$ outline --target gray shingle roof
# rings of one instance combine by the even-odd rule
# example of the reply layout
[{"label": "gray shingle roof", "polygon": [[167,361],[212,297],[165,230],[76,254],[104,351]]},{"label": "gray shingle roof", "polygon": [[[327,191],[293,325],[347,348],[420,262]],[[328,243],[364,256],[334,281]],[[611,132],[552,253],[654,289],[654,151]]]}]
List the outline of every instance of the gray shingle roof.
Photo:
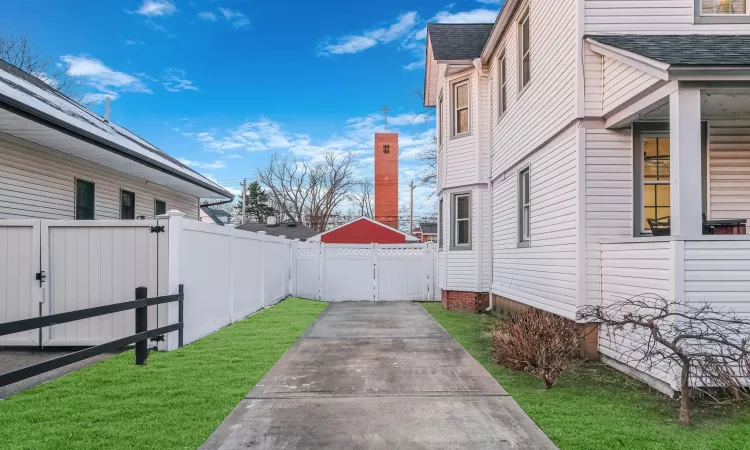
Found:
[{"label": "gray shingle roof", "polygon": [[420,228],[422,232],[422,233],[429,234],[437,234],[437,223],[431,222],[426,222],[424,223],[420,223]]},{"label": "gray shingle roof", "polygon": [[685,66],[727,66],[750,65],[750,35],[590,35],[589,38],[600,43],[638,54],[666,64]]},{"label": "gray shingle roof", "polygon": [[287,239],[299,239],[304,241],[313,236],[319,234],[307,226],[298,223],[294,226],[290,226],[286,222],[275,226],[269,226],[263,223],[246,223],[235,228],[242,230],[256,232],[261,231],[265,231],[267,235],[276,236],[284,235]]},{"label": "gray shingle roof", "polygon": [[429,35],[435,60],[471,60],[480,57],[480,56],[494,24],[441,24],[433,23],[427,25],[427,31]]}]

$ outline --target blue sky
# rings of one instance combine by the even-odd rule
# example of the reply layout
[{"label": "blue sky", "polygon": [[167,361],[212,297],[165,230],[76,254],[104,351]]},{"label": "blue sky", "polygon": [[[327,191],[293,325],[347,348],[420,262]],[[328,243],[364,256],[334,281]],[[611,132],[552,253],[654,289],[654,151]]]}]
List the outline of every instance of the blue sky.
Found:
[{"label": "blue sky", "polygon": [[[392,110],[392,128],[401,134],[400,203],[408,202],[408,183],[422,168],[415,155],[429,141],[435,121],[413,120],[422,110],[420,99],[413,93],[423,85],[424,35],[426,22],[493,22],[502,0],[466,0],[448,4],[425,0],[340,1],[260,0],[141,0],[101,1],[19,0],[4,2],[0,25],[4,33],[25,34],[33,44],[83,83],[89,107],[102,115],[104,95],[112,96],[111,118],[235,192],[242,177],[253,178],[256,168],[264,165],[273,152],[293,152],[301,159],[316,160],[328,150],[356,152],[360,161],[359,176],[372,178],[372,134],[383,129],[381,109],[386,103]],[[416,191],[417,215],[432,209],[434,202],[426,188]]]}]

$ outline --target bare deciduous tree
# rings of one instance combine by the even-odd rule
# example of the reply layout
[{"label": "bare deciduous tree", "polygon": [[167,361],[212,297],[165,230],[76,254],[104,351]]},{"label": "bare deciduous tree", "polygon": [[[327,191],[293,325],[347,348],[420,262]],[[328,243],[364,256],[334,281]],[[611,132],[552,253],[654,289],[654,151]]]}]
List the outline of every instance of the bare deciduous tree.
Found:
[{"label": "bare deciduous tree", "polygon": [[351,193],[357,182],[354,178],[355,159],[353,153],[326,153],[322,162],[313,164],[297,160],[294,154],[279,158],[275,153],[266,167],[258,170],[258,180],[269,189],[274,202],[288,218],[306,224],[316,231],[325,231],[332,214]]},{"label": "bare deciduous tree", "polygon": [[6,36],[0,36],[0,59],[1,59],[38,78],[72,99],[79,102],[82,97],[80,91],[82,85],[80,81],[70,76],[67,68],[54,66],[52,58],[41,56],[37,48],[31,44],[26,35],[18,36],[10,34]]},{"label": "bare deciduous tree", "polygon": [[681,388],[679,421],[686,426],[691,424],[690,400],[694,389],[717,388],[731,392],[736,400],[747,396],[747,388],[743,387],[742,379],[750,376],[750,319],[739,316],[732,311],[724,311],[706,303],[694,304],[682,301],[671,301],[656,295],[641,295],[605,305],[589,305],[580,309],[577,315],[579,320],[598,322],[604,326],[626,361],[646,370],[657,369],[666,371],[679,377]]},{"label": "bare deciduous tree", "polygon": [[366,179],[357,183],[357,189],[350,194],[350,198],[355,208],[354,214],[358,217],[366,217],[372,219],[374,216],[374,211],[373,184],[371,180]]},{"label": "bare deciduous tree", "polygon": [[417,158],[424,163],[424,165],[420,173],[418,181],[421,186],[427,186],[435,190],[437,183],[437,140],[435,135],[433,135],[429,144],[420,150]]}]

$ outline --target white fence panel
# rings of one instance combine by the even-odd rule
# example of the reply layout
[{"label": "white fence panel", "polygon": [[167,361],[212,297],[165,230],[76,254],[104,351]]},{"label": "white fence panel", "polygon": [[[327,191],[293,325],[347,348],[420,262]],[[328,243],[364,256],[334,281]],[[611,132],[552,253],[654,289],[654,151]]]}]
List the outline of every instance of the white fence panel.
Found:
[{"label": "white fence panel", "polygon": [[295,286],[292,294],[298,297],[312,299],[320,299],[321,247],[321,243],[294,242],[294,264],[293,285]]},{"label": "white fence panel", "polygon": [[[42,298],[42,289],[39,282],[35,278],[35,274],[40,271],[40,220],[0,220],[0,323],[39,317]],[[0,346],[33,346],[39,344],[39,330],[32,330],[0,337]]]},{"label": "white fence panel", "polygon": [[[150,227],[156,225],[156,221],[80,221],[46,220],[41,222],[42,252],[42,268],[47,274],[42,311],[44,315],[60,313],[135,300],[135,287],[146,286],[150,296],[157,296],[157,234],[151,232]],[[135,333],[134,310],[116,313],[52,326],[42,330],[42,343],[46,346],[76,346],[97,345]],[[149,327],[156,327],[156,307],[150,307],[149,312]]]},{"label": "white fence panel", "polygon": [[428,257],[426,244],[417,245],[413,244],[401,244],[397,245],[376,245],[377,257],[377,300],[384,301],[420,301],[427,300],[429,276],[427,270],[431,262]]},{"label": "white fence panel", "polygon": [[272,305],[284,298],[284,294],[286,281],[286,274],[284,271],[284,261],[283,252],[288,248],[283,244],[283,239],[267,236],[266,235],[265,239],[263,254],[264,274],[264,306]]},{"label": "white fence panel", "polygon": [[323,279],[322,298],[326,301],[371,301],[375,299],[374,284],[374,245],[323,244]]},{"label": "white fence panel", "polygon": [[[184,314],[184,344],[190,343],[231,323],[232,272],[232,242],[231,235],[234,229],[188,220],[179,220],[181,225],[179,243],[179,283],[185,285]],[[176,232],[175,228],[170,221],[170,233]]]},{"label": "white fence panel", "polygon": [[231,266],[233,282],[233,311],[232,316],[235,320],[249,315],[263,307],[262,286],[260,274],[262,273],[264,262],[260,256],[262,251],[262,239],[260,234],[246,231],[235,230],[232,246],[232,262]]}]

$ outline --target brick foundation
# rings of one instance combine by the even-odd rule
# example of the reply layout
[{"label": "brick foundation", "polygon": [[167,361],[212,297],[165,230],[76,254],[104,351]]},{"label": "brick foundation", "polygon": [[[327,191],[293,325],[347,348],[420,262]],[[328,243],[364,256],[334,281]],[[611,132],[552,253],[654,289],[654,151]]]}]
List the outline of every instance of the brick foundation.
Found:
[{"label": "brick foundation", "polygon": [[[582,337],[580,341],[581,349],[581,356],[589,360],[599,360],[598,345],[598,325],[590,323],[584,324],[576,324],[580,328]],[[492,314],[506,319],[515,315],[520,314],[532,308],[531,306],[493,294],[493,305]]]},{"label": "brick foundation", "polygon": [[488,308],[489,304],[489,293],[484,293],[465,291],[441,290],[441,300],[443,308],[447,310],[452,310],[477,313]]}]

